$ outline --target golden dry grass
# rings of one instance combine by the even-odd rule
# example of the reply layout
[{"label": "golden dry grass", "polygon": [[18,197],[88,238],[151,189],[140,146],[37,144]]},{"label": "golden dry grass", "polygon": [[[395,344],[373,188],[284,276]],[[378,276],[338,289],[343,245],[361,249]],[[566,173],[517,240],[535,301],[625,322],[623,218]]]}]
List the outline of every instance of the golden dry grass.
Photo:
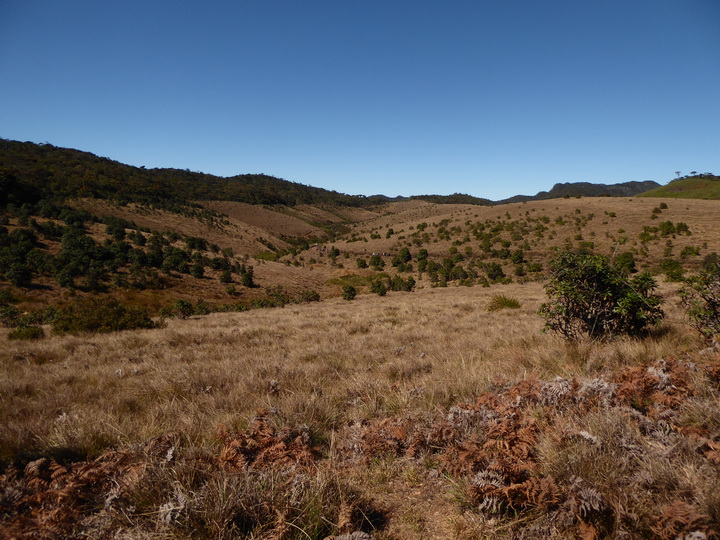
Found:
[{"label": "golden dry grass", "polygon": [[[656,227],[662,221],[686,222],[692,232],[691,236],[679,235],[648,244],[647,264],[655,264],[664,257],[667,239],[673,243],[672,256],[677,258],[685,246],[701,247],[701,254],[720,251],[720,237],[717,233],[717,214],[720,209],[720,201],[688,200],[681,199],[665,201],[668,206],[652,220],[653,211],[663,200],[650,198],[599,198],[561,199],[508,204],[499,206],[439,205],[417,201],[413,208],[390,207],[383,216],[353,225],[353,232],[368,238],[372,232],[377,232],[382,238],[366,242],[339,241],[334,244],[342,251],[358,256],[376,252],[394,252],[406,246],[414,250],[424,247],[433,257],[446,256],[454,241],[463,238],[464,234],[456,233],[450,241],[434,238],[420,246],[413,244],[411,235],[420,223],[428,223],[428,232],[434,232],[441,220],[448,220],[446,228],[458,227],[465,230],[469,224],[493,220],[506,223],[526,219],[549,218],[548,230],[541,239],[531,234],[526,237],[532,247],[525,254],[529,260],[546,261],[554,256],[554,248],[562,247],[569,241],[578,246],[580,234],[583,241],[593,241],[597,252],[609,255],[618,252],[642,249],[639,235],[645,226]],[[458,248],[462,251],[469,244],[477,255],[479,243],[472,240]],[[578,227],[575,220],[591,216],[589,220]],[[385,239],[387,228],[393,228],[395,235]],[[555,224],[558,218],[564,218],[564,225]]]},{"label": "golden dry grass", "polygon": [[220,212],[238,222],[242,222],[267,231],[278,237],[285,236],[321,236],[323,231],[301,219],[273,209],[269,209],[262,206],[230,201],[203,201],[202,206]]},{"label": "golden dry grass", "polygon": [[[364,425],[368,430],[389,420],[420,426],[447,415],[454,406],[473,402],[485,392],[497,392],[518,381],[609,378],[626,367],[649,366],[660,358],[677,357],[704,347],[674,306],[675,289],[665,285],[667,324],[645,339],[621,338],[611,342],[569,344],[541,332],[542,321],[536,313],[545,296],[539,283],[478,288],[423,289],[411,294],[362,295],[350,303],[336,298],[319,303],[169,321],[164,329],[91,336],[56,336],[34,343],[8,342],[3,335],[0,356],[0,459],[22,466],[45,455],[65,464],[94,458],[109,448],[136,448],[159,437],[169,437],[185,458],[198,453],[216,454],[222,443],[217,431],[243,433],[261,411],[271,429],[291,427],[307,431],[309,445],[319,449],[318,471],[350,483],[354,494],[384,515],[386,522],[376,534],[376,538],[463,538],[519,534],[528,522],[482,517],[467,495],[470,477],[443,473],[433,452],[415,458],[380,455],[353,457]],[[539,443],[541,469],[559,479],[566,460],[573,460],[575,473],[599,484],[607,492],[614,485],[600,480],[604,473],[587,458],[594,454],[578,443],[561,443],[548,432]],[[645,447],[641,436],[618,411],[588,415],[569,414],[564,421],[568,429],[609,437],[630,430],[623,441]],[[667,468],[668,496],[682,490],[710,497],[700,476],[708,465],[693,459],[691,447],[679,457],[684,472],[671,472],[673,461],[654,461]],[[717,395],[708,390],[684,404],[683,414],[702,426],[718,418]],[[123,526],[133,538],[183,536],[188,530],[158,523],[148,526],[133,520]],[[486,306],[497,293],[522,301],[520,309],[488,312]],[[542,535],[563,537],[559,529],[538,528]],[[610,467],[613,458],[601,453],[592,458]],[[223,473],[211,473],[214,497]],[[647,511],[646,520],[663,501],[662,496]],[[312,490],[328,484],[319,476]],[[715,508],[716,503],[701,500],[701,507]],[[294,530],[282,538],[305,537]],[[538,514],[530,512],[530,522],[539,523]],[[156,493],[159,506],[168,492]],[[285,530],[278,524],[261,530]],[[531,411],[542,422],[542,410]]]},{"label": "golden dry grass", "polygon": [[264,242],[273,243],[279,250],[288,247],[286,243],[268,229],[228,217],[229,224],[222,227],[212,227],[198,220],[164,210],[152,209],[141,205],[131,204],[124,206],[115,205],[102,200],[88,199],[80,199],[72,202],[73,207],[85,210],[97,216],[113,216],[134,222],[139,226],[162,232],[174,231],[186,236],[199,237],[216,244],[222,248],[232,248],[236,254],[248,254],[253,255],[268,249]]}]

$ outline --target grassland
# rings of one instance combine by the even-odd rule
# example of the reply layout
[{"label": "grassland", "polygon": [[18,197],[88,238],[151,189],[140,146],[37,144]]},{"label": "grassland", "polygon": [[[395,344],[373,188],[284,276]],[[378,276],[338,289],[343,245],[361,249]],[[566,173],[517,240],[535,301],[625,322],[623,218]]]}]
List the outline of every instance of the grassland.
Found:
[{"label": "grassland", "polygon": [[[695,531],[710,535],[720,527],[720,442],[720,355],[700,341],[677,308],[675,286],[663,285],[667,321],[647,338],[568,344],[541,332],[543,322],[536,313],[545,295],[539,282],[489,287],[427,288],[411,293],[360,296],[350,303],[336,298],[319,303],[168,321],[166,328],[98,336],[54,336],[38,342],[9,342],[0,336],[0,461],[0,531],[8,537],[227,538],[322,538],[364,529],[378,539],[429,538],[497,538],[652,537],[674,538]],[[502,308],[516,298],[520,307]]]},{"label": "grassland", "polygon": [[[163,328],[102,335],[58,336],[45,327],[47,337],[30,343],[8,340],[9,328],[0,331],[0,538],[323,538],[364,531],[377,540],[416,538],[559,538],[712,537],[720,532],[720,355],[695,333],[677,306],[677,276],[667,270],[693,272],[720,247],[717,221],[718,201],[642,198],[567,198],[497,206],[445,205],[415,200],[352,209],[328,205],[255,206],[229,201],[204,203],[213,213],[196,216],[133,204],[119,206],[92,199],[73,203],[97,215],[119,217],[139,227],[125,232],[139,251],[154,236],[205,266],[203,275],[157,267],[159,288],[116,286],[138,269],[120,262],[94,293],[79,277],[76,286],[61,287],[49,272],[39,273],[28,287],[3,285],[4,297],[22,312],[95,294],[146,307],[153,314],[179,298],[219,306],[278,292],[318,291],[323,302],[167,320]],[[638,268],[659,275],[667,318],[646,337],[569,344],[542,332],[543,321],[538,315],[549,261],[565,247],[632,259]],[[415,279],[415,293],[364,294],[379,280],[386,282],[399,277]],[[222,255],[229,264],[254,267],[255,286],[243,286],[239,270],[223,283],[222,268],[208,264]],[[14,212],[3,219],[9,236],[53,220]],[[112,245],[112,228],[90,220],[82,230],[98,245]],[[35,247],[52,257],[62,251],[62,235],[40,235]],[[349,284],[362,293],[350,303],[338,297]],[[189,248],[193,238],[206,240],[206,248]]]}]

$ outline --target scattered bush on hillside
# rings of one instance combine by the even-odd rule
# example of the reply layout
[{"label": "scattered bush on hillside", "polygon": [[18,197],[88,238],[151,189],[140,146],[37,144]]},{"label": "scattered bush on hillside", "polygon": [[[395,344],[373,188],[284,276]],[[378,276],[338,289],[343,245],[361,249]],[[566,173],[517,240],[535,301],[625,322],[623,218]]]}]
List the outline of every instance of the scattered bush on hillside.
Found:
[{"label": "scattered bush on hillside", "polygon": [[685,246],[682,250],[680,254],[680,258],[685,259],[692,256],[699,256],[700,254],[700,249],[696,246]]},{"label": "scattered bush on hillside", "polygon": [[376,280],[371,283],[370,288],[370,292],[377,294],[380,296],[385,296],[387,292],[387,290],[384,284],[380,280]]},{"label": "scattered bush on hillside", "polygon": [[621,270],[614,266],[603,256],[565,251],[552,261],[550,281],[545,288],[551,302],[541,304],[539,312],[546,320],[545,329],[557,333],[570,340],[574,340],[586,335],[595,339],[604,338],[621,334],[638,335],[649,326],[660,322],[664,314],[660,307],[661,297],[652,293],[656,287],[656,282],[649,274],[643,273],[631,279]]},{"label": "scattered bush on hillside", "polygon": [[370,259],[369,263],[372,268],[377,271],[379,271],[383,269],[385,265],[385,263],[381,256],[376,254],[373,254]]},{"label": "scattered bush on hillside", "polygon": [[614,259],[613,263],[616,268],[628,274],[633,274],[637,272],[636,266],[636,262],[633,253],[628,251],[618,254]]},{"label": "scattered bush on hillside", "polygon": [[130,307],[120,304],[117,300],[110,298],[91,297],[77,301],[60,308],[52,324],[53,330],[58,334],[71,333],[101,333],[125,330],[154,328],[158,325],[153,322],[146,310],[140,307]]},{"label": "scattered bush on hillside", "polygon": [[399,276],[394,276],[388,280],[387,287],[388,289],[393,291],[412,292],[416,284],[415,279],[411,276],[406,280]]},{"label": "scattered bush on hillside", "polygon": [[194,313],[194,308],[191,302],[183,299],[180,299],[175,302],[173,306],[172,313],[177,315],[180,319],[186,319]]},{"label": "scattered bush on hillside", "polygon": [[498,295],[493,296],[488,303],[487,308],[488,312],[493,312],[498,311],[504,309],[516,309],[520,308],[522,304],[518,300],[514,298],[503,295]]},{"label": "scattered bush on hillside", "polygon": [[221,273],[219,280],[220,282],[226,284],[232,283],[232,274],[230,270],[226,270]]},{"label": "scattered bush on hillside", "polygon": [[319,302],[321,298],[319,293],[314,290],[302,290],[299,294],[295,301],[298,303]]},{"label": "scattered bush on hillside", "polygon": [[239,268],[240,280],[241,284],[246,287],[251,288],[255,287],[254,278],[254,270],[253,266],[247,266],[243,265]]},{"label": "scattered bush on hillside", "polygon": [[684,270],[681,263],[674,259],[670,258],[666,258],[661,262],[660,267],[661,271],[665,274],[667,280],[673,282],[678,282],[683,280]]},{"label": "scattered bush on hillside", "polygon": [[503,270],[502,266],[494,262],[485,264],[485,269],[488,279],[494,282],[500,281],[501,279],[505,278],[505,274]]},{"label": "scattered bush on hillside", "polygon": [[43,338],[45,336],[45,332],[41,327],[29,325],[24,325],[16,328],[9,332],[7,337],[11,340],[34,340]]},{"label": "scattered bush on hillside", "polygon": [[12,305],[8,304],[2,304],[0,307],[0,323],[4,326],[13,328],[18,326],[22,314],[18,308]]},{"label": "scattered bush on hillside", "polygon": [[357,289],[354,287],[350,285],[345,285],[342,290],[342,296],[344,300],[350,301],[354,299],[356,297],[357,293]]},{"label": "scattered bush on hillside", "polygon": [[681,303],[690,319],[691,325],[707,339],[711,340],[716,336],[720,335],[720,264],[715,262],[715,265],[704,268],[699,274],[685,280],[685,285],[680,289]]},{"label": "scattered bush on hillside", "polygon": [[195,305],[193,309],[194,310],[194,314],[199,315],[208,315],[211,311],[211,306],[204,300],[198,300]]}]

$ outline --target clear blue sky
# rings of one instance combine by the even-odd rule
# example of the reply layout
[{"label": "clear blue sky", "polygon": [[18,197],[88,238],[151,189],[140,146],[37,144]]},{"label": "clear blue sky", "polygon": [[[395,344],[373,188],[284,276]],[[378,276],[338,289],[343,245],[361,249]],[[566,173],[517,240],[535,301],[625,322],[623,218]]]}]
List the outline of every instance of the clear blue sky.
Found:
[{"label": "clear blue sky", "polygon": [[720,172],[720,1],[716,0],[428,0],[305,0],[165,1],[159,0],[0,0],[0,137],[77,148],[133,165],[185,168],[224,176],[260,172],[345,193],[400,195],[462,192],[493,199],[548,189],[556,182],[583,181],[609,183],[650,179],[665,183],[678,171]]}]

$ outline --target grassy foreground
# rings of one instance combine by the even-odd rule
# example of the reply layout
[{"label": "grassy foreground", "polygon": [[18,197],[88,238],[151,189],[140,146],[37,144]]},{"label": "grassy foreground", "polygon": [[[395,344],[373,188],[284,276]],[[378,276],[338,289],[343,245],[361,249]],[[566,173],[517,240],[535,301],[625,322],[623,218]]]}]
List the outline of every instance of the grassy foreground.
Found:
[{"label": "grassy foreground", "polygon": [[696,532],[711,538],[720,528],[720,355],[706,347],[685,324],[673,289],[664,287],[666,322],[649,337],[570,345],[541,332],[543,321],[536,313],[545,296],[540,284],[437,289],[325,302],[169,321],[166,328],[87,337],[58,336],[37,342],[0,342],[0,536],[44,538],[323,538],[363,530],[378,538],[528,538],[675,537]]}]

